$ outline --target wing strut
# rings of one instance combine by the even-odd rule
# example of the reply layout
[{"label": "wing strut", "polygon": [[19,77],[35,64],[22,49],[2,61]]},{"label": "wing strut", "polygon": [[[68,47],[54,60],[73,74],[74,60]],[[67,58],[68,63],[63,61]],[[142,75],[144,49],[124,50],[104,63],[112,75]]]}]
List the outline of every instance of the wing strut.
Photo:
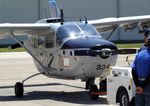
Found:
[{"label": "wing strut", "polygon": [[109,39],[116,30],[118,27],[118,26],[114,28],[113,29],[107,38],[108,41]]},{"label": "wing strut", "polygon": [[10,32],[10,36],[17,42],[30,54],[41,66],[42,67],[45,69],[47,68],[33,55],[31,51],[30,53],[30,49],[29,51],[28,48],[24,47],[26,46],[22,44],[24,43],[21,43],[19,39],[17,39],[17,38],[14,34],[12,29]]}]

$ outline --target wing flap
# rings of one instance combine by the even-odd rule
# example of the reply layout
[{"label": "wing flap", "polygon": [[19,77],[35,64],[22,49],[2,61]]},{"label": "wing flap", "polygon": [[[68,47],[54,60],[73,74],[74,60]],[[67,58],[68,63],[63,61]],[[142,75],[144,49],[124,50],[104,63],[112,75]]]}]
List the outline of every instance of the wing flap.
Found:
[{"label": "wing flap", "polygon": [[7,37],[9,35],[10,35],[11,32],[13,32],[13,34],[18,35],[37,35],[35,36],[41,35],[45,35],[45,34],[53,32],[53,29],[51,28],[51,24],[0,24],[0,38]]},{"label": "wing flap", "polygon": [[141,22],[141,26],[144,28],[150,28],[150,20],[146,21]]}]

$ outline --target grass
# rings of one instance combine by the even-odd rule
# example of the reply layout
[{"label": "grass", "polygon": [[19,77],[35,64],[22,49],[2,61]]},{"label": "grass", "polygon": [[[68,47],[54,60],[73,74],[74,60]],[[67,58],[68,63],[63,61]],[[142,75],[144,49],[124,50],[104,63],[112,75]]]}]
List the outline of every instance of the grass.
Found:
[{"label": "grass", "polygon": [[130,44],[116,44],[118,48],[140,48],[142,45],[142,43],[130,43],[132,44],[128,43]]},{"label": "grass", "polygon": [[22,48],[10,49],[11,48],[0,48],[0,52],[21,52],[26,51]]}]

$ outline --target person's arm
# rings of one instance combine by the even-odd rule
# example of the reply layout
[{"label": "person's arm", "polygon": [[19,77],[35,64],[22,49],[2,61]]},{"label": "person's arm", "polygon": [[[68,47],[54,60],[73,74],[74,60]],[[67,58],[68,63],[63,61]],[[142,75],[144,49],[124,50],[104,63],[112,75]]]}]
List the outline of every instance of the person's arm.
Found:
[{"label": "person's arm", "polygon": [[136,70],[132,69],[132,73],[134,84],[135,82],[136,90],[137,95],[138,94],[142,94],[143,92],[143,87],[141,87],[139,82]]},{"label": "person's arm", "polygon": [[149,83],[150,85],[150,75],[149,75],[144,82],[144,89]]},{"label": "person's arm", "polygon": [[136,70],[132,69],[132,73],[134,84],[135,82],[136,87],[140,86],[137,74]]}]

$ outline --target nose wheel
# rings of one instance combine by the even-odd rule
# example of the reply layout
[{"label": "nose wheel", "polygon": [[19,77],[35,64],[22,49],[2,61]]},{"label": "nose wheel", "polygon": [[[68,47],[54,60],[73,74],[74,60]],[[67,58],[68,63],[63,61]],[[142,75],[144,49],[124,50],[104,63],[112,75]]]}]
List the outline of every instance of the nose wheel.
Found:
[{"label": "nose wheel", "polygon": [[96,78],[89,78],[86,82],[85,88],[86,90],[90,89],[90,86],[93,85],[94,85],[95,79]]},{"label": "nose wheel", "polygon": [[18,97],[23,97],[24,90],[23,83],[19,82],[18,81],[15,85],[15,96]]},{"label": "nose wheel", "polygon": [[94,84],[90,85],[90,98],[93,100],[97,100],[100,94],[101,95],[106,95],[107,93],[107,83],[106,78],[104,81],[103,79],[100,83],[100,89],[98,89],[97,85]]},{"label": "nose wheel", "polygon": [[99,95],[95,93],[99,92],[98,91],[98,89],[96,85],[94,84],[90,86],[90,98],[93,100],[97,100]]}]

